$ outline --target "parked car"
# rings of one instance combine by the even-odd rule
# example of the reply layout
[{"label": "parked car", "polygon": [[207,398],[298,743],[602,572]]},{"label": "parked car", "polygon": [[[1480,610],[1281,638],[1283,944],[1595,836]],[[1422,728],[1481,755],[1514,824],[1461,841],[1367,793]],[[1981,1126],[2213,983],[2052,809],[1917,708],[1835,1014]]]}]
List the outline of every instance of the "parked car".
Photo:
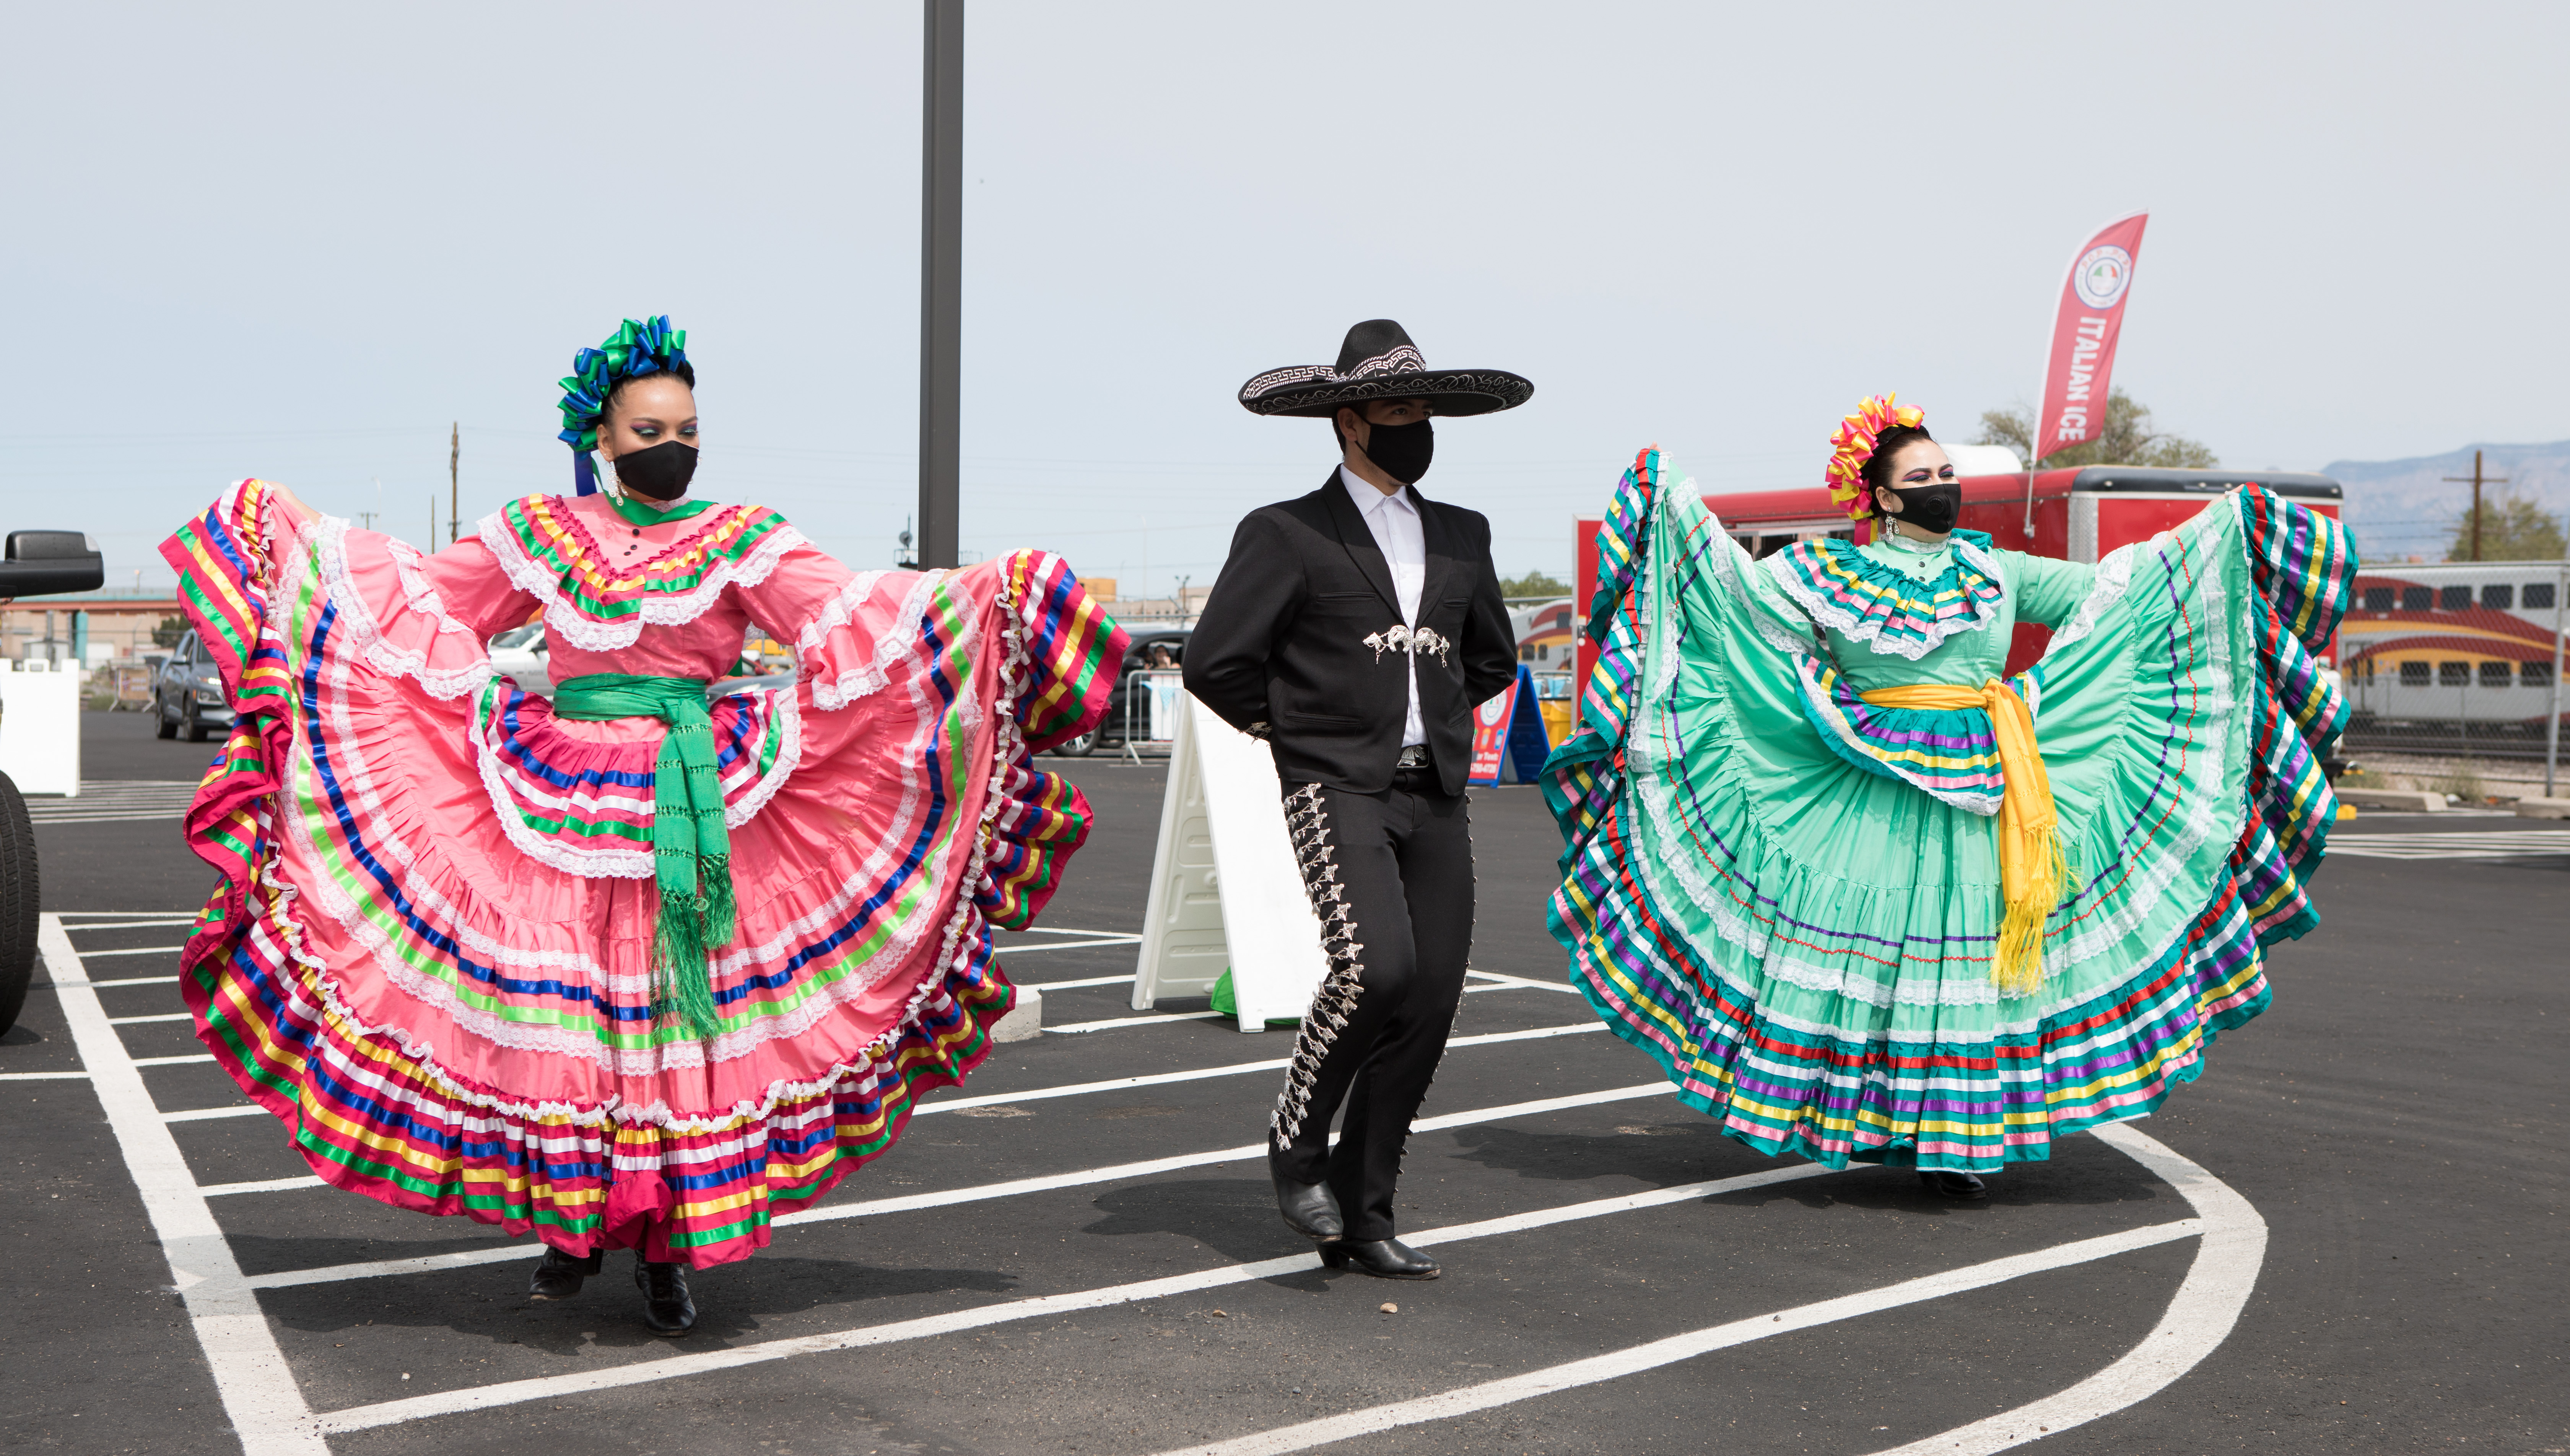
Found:
[{"label": "parked car", "polygon": [[204,742],[217,729],[228,730],[235,717],[225,698],[213,655],[201,644],[198,632],[190,631],[183,637],[156,674],[152,688],[157,736],[166,739],[175,738],[184,730],[189,741]]},{"label": "parked car", "polygon": [[534,695],[550,698],[554,690],[543,624],[539,622],[525,625],[498,634],[488,642],[488,654],[493,667],[501,674],[514,679],[523,690]]},{"label": "parked car", "polygon": [[1052,751],[1062,756],[1086,756],[1102,744],[1119,745],[1124,742],[1128,709],[1136,741],[1150,741],[1150,705],[1146,680],[1139,684],[1129,675],[1153,668],[1175,669],[1181,665],[1191,629],[1159,629],[1134,632],[1109,697],[1106,715],[1095,729],[1055,745]]}]

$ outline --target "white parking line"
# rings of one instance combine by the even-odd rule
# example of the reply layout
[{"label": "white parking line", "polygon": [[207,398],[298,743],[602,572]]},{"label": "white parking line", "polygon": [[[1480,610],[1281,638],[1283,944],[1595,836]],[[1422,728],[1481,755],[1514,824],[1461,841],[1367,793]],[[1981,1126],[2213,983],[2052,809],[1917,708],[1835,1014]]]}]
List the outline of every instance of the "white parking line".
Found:
[{"label": "white parking line", "polygon": [[[1124,1180],[1265,1157],[1266,1145],[1262,1143],[1044,1177],[801,1211],[774,1218],[775,1227],[913,1212]],[[411,1258],[278,1271],[249,1277],[252,1287],[269,1288],[408,1274],[537,1257],[543,1246],[529,1241],[487,1248]],[[1663,1082],[1476,1110],[1415,1122],[1415,1134],[1670,1093],[1670,1085]]]},{"label": "white parking line", "polygon": [[1482,977],[1510,987],[1541,990],[1579,995],[1577,988],[1562,982],[1552,982],[1478,970],[1468,972],[1469,976]]},{"label": "white parking line", "polygon": [[2327,844],[2327,855],[2413,860],[2506,857],[2570,854],[2570,830],[2382,832],[2334,834]]},{"label": "white parking line", "polygon": [[1924,1276],[1867,1291],[1743,1319],[1625,1349],[1403,1402],[1391,1403],[1238,1438],[1182,1448],[1165,1456],[1277,1456],[1417,1424],[1449,1418],[1645,1371],[1721,1349],[1984,1287],[2051,1270],[2198,1235],[2205,1231],[2203,1220],[2188,1217]]},{"label": "white parking line", "polygon": [[1044,1027],[1045,1032],[1051,1034],[1082,1034],[1127,1027],[1232,1018],[1226,1013],[1207,1011],[1196,1013],[1164,1013]]},{"label": "white parking line", "polygon": [[[236,1437],[250,1456],[329,1456],[326,1441],[318,1431],[270,1326],[159,1111],[92,987],[74,983],[61,989],[62,1010],[163,1250]],[[82,964],[58,914],[41,916],[38,941],[49,975],[82,982]]]},{"label": "white parking line", "polygon": [[2157,1394],[2204,1360],[2229,1337],[2259,1278],[2268,1239],[2267,1225],[2253,1205],[2217,1177],[2126,1123],[2091,1130],[2094,1136],[2141,1164],[2178,1191],[2207,1225],[2204,1239],[2186,1277],[2159,1322],[2137,1345],[2103,1369],[2055,1395],[1876,1456],[1984,1456],[2112,1414]]},{"label": "white parking line", "polygon": [[85,934],[90,932],[144,928],[184,928],[197,924],[196,916],[177,918],[128,920],[98,923],[67,924],[65,928],[71,932]]},{"label": "white parking line", "polygon": [[193,1013],[182,1012],[174,1013],[110,1018],[110,1024],[117,1026],[188,1021],[193,1020]]},{"label": "white parking line", "polygon": [[211,1063],[214,1060],[212,1054],[201,1053],[147,1058],[129,1058],[130,1065],[139,1068]]},{"label": "white parking line", "polygon": [[994,955],[1003,960],[1026,955],[1059,951],[1121,946],[1138,944],[1139,936],[1105,939],[1083,940],[1003,947],[995,947]]},{"label": "white parking line", "polygon": [[137,948],[87,951],[83,953],[86,960],[110,957],[177,953],[185,949],[184,945],[173,945]]},{"label": "white parking line", "polygon": [[[1233,1019],[1230,1013],[1208,1011],[1193,1013],[1159,1013],[1043,1027],[1044,1032],[1055,1034],[1083,1034],[1129,1027],[1196,1021]],[[1464,994],[1528,989],[1576,992],[1574,988],[1507,976],[1494,976],[1495,984],[1465,986]],[[1068,989],[1080,986],[1130,983],[1130,975],[1091,981],[1057,983],[1043,989]]]},{"label": "white parking line", "polygon": [[1021,987],[1046,991],[1063,990],[1132,983],[1133,977],[1130,973],[1122,975],[1088,979],[1051,982],[1018,982]]},{"label": "white parking line", "polygon": [[222,1119],[264,1116],[267,1110],[252,1103],[234,1106],[164,1113],[161,1118],[167,1123],[182,1123]]},{"label": "white parking line", "polygon": [[[1278,1070],[1290,1066],[1290,1057],[1158,1074],[1147,1074],[1011,1093],[936,1100],[918,1107],[913,1116],[1068,1097]],[[1448,1051],[1604,1031],[1603,1024],[1592,1022],[1450,1039]]]},{"label": "white parking line", "polygon": [[57,986],[75,986],[95,988],[109,988],[161,984],[176,984],[180,978],[175,975],[166,975],[104,980],[55,981],[50,984]]},{"label": "white parking line", "polygon": [[85,1071],[50,1071],[44,1072],[10,1073],[0,1074],[0,1081],[73,1080],[85,1080],[91,1075]]},{"label": "white parking line", "polygon": [[[327,1412],[318,1417],[323,1428],[334,1433],[724,1369],[796,1356],[899,1342],[1079,1310],[1160,1298],[1320,1268],[1316,1252],[1092,1289],[1013,1300],[987,1307],[734,1348],[645,1360],[615,1367],[466,1388]],[[1591,1201],[1407,1235],[1413,1246],[1440,1245],[1722,1196],[1759,1187],[1827,1175],[1833,1170],[1803,1163],[1749,1175]]]},{"label": "white parking line", "polygon": [[198,1191],[204,1198],[210,1198],[293,1191],[326,1187],[317,1177],[302,1176],[292,1178],[202,1186]]}]

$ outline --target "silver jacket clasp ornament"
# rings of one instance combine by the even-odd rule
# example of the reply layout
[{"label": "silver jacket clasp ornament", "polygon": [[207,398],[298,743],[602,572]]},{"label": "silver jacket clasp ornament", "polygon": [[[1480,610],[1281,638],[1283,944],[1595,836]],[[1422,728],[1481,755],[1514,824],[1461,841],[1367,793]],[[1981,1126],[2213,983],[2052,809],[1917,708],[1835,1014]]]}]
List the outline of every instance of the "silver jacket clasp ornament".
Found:
[{"label": "silver jacket clasp ornament", "polygon": [[1431,629],[1421,628],[1416,630],[1397,624],[1387,629],[1369,635],[1362,640],[1365,645],[1373,649],[1378,663],[1386,652],[1404,653],[1414,658],[1422,654],[1436,657],[1443,666],[1451,666],[1449,656],[1455,645]]}]

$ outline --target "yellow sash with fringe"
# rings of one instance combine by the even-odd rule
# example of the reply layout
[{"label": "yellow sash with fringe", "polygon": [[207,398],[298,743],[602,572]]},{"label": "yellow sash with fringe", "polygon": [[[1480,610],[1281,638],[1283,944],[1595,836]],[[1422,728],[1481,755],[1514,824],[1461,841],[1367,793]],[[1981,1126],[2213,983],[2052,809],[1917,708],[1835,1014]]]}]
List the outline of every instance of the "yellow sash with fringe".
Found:
[{"label": "yellow sash with fringe", "polygon": [[1892,709],[1939,711],[1984,708],[1990,716],[2005,782],[1998,826],[2004,912],[1991,972],[1992,983],[2008,994],[2030,994],[2043,980],[2041,941],[2044,924],[2060,896],[2067,869],[2057,842],[2055,805],[2036,739],[2032,717],[2019,695],[1995,677],[1976,690],[1952,686],[1920,685],[1880,689],[1859,695],[1868,704]]}]

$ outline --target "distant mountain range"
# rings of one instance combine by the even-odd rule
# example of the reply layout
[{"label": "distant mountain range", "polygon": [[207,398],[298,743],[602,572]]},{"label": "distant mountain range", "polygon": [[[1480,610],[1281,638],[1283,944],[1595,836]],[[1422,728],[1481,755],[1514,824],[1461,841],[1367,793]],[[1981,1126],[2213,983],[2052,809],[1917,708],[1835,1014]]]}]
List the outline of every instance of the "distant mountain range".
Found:
[{"label": "distant mountain range", "polygon": [[2475,448],[2481,452],[2485,475],[2509,478],[2511,488],[2535,500],[2556,518],[2570,512],[2570,440],[2543,444],[2480,444],[2433,456],[2385,461],[2337,461],[2323,467],[2323,472],[2341,482],[2347,495],[2344,513],[2363,554],[2381,561],[2410,556],[2441,561],[2456,522],[2470,507],[2471,487],[2445,478],[2471,476]]}]

